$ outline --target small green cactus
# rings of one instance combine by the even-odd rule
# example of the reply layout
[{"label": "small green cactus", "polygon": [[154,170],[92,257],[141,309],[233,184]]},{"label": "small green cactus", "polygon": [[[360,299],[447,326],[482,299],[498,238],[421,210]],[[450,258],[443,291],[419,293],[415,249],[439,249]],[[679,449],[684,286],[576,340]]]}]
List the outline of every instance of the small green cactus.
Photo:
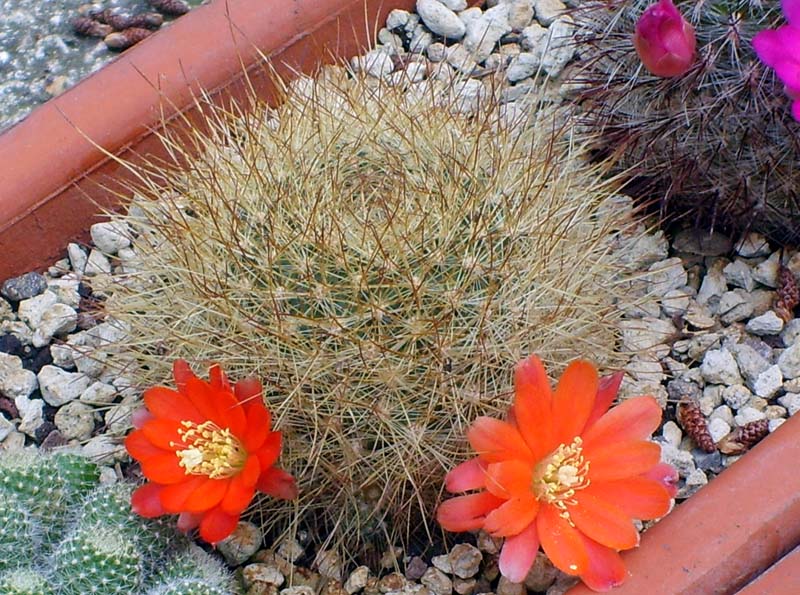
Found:
[{"label": "small green cactus", "polygon": [[0,455],[0,594],[8,595],[143,595],[164,582],[163,593],[173,595],[229,595],[238,592],[231,576],[220,563],[191,543],[163,521],[143,519],[130,510],[131,485],[126,484],[98,485],[98,468],[90,461],[77,455],[61,454],[46,456],[25,452]]},{"label": "small green cactus", "polygon": [[619,157],[619,170],[635,176],[633,189],[644,198],[652,199],[668,217],[686,219],[690,222],[734,231],[753,230],[762,232],[781,242],[800,241],[800,124],[791,117],[790,102],[774,72],[759,61],[751,44],[757,31],[779,27],[784,21],[778,0],[716,0],[701,2],[676,1],[677,8],[696,30],[697,62],[683,75],[670,78],[654,77],[644,69],[631,41],[638,17],[654,0],[594,0],[578,6],[573,12],[578,26],[585,32],[581,52],[583,61],[574,82],[584,87],[581,93],[582,118],[588,133],[599,135],[599,152]]}]

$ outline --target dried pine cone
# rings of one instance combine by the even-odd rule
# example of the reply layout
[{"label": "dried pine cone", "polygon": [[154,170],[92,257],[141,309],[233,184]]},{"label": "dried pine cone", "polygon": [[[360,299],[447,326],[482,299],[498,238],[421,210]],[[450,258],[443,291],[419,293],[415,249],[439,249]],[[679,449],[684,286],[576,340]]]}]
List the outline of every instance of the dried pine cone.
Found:
[{"label": "dried pine cone", "polygon": [[182,0],[149,0],[149,2],[155,9],[164,14],[176,16],[186,14],[190,9],[187,3]]},{"label": "dried pine cone", "polygon": [[110,25],[104,24],[90,18],[84,17],[78,17],[72,20],[72,25],[73,29],[77,34],[88,37],[105,37],[111,33],[113,29]]},{"label": "dried pine cone", "polygon": [[128,18],[128,27],[152,29],[158,29],[163,23],[163,17],[161,14],[153,12],[146,12],[135,14]]},{"label": "dried pine cone", "polygon": [[123,50],[129,48],[153,33],[151,30],[142,28],[129,28],[122,31],[112,33],[106,36],[104,40],[109,49],[118,50]]},{"label": "dried pine cone", "polygon": [[800,302],[800,288],[794,275],[790,269],[781,264],[778,270],[778,281],[777,298],[773,308],[776,314],[786,322],[794,318],[794,309]]},{"label": "dried pine cone", "polygon": [[99,22],[112,26],[115,30],[120,31],[133,27],[137,28],[158,29],[163,23],[163,15],[153,12],[140,13],[132,16],[109,9],[96,11],[90,11],[89,16]]},{"label": "dried pine cone", "polygon": [[716,452],[716,446],[708,430],[707,421],[700,409],[697,403],[693,400],[684,398],[678,405],[677,419],[687,434],[695,443],[699,448],[708,453]]},{"label": "dried pine cone", "polygon": [[741,454],[756,444],[769,433],[768,422],[765,418],[764,420],[753,421],[735,429],[721,440],[718,445],[720,450],[723,454],[732,455]]}]

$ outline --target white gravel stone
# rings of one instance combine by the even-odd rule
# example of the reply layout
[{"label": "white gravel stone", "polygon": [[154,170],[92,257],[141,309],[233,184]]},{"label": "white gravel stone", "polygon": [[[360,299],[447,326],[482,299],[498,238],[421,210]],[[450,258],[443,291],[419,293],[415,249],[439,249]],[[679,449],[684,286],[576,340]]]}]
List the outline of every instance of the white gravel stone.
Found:
[{"label": "white gravel stone", "polygon": [[778,358],[777,363],[784,376],[784,378],[789,379],[800,377],[800,341],[794,343],[783,351]]},{"label": "white gravel stone", "polygon": [[31,399],[26,395],[15,397],[14,401],[20,416],[19,431],[23,432],[31,437],[35,436],[36,431],[44,422],[43,411],[44,401],[41,399]]},{"label": "white gravel stone", "polygon": [[753,278],[753,270],[749,263],[741,259],[737,259],[723,268],[723,273],[728,284],[735,287],[739,287],[751,292],[755,287],[755,281]]},{"label": "white gravel stone", "polygon": [[726,386],[722,391],[722,397],[724,402],[735,411],[746,405],[753,396],[748,388],[740,384],[734,384],[736,385]]},{"label": "white gravel stone", "polygon": [[126,248],[131,245],[131,231],[126,223],[119,221],[108,221],[94,224],[90,228],[90,233],[92,240],[97,248],[107,254],[116,255],[120,249]]},{"label": "white gravel stone", "polygon": [[32,342],[35,347],[43,347],[49,344],[54,336],[61,335],[71,332],[77,327],[78,314],[72,307],[61,303],[56,303],[43,313],[38,325],[34,330]]},{"label": "white gravel stone", "polygon": [[661,307],[665,315],[671,318],[675,316],[683,315],[687,310],[689,306],[691,296],[690,287],[683,287],[673,289],[665,293],[661,302]]},{"label": "white gravel stone", "polygon": [[686,477],[684,486],[680,491],[679,496],[688,497],[697,492],[701,488],[708,483],[708,479],[705,473],[702,469],[696,469]]},{"label": "white gravel stone", "polygon": [[459,40],[465,35],[466,27],[463,21],[451,10],[437,0],[417,0],[416,7],[417,13],[420,17],[425,25],[429,29],[434,33],[452,40]]},{"label": "white gravel stone", "polygon": [[[276,564],[260,563],[254,563],[244,567],[242,571],[243,580],[247,589],[252,589],[257,593],[269,593],[268,589],[263,588],[267,585],[272,585],[279,588],[284,582],[285,578]],[[263,591],[257,589],[265,589]]]},{"label": "white gravel stone", "polygon": [[128,401],[124,401],[115,405],[106,411],[104,416],[105,432],[110,435],[117,435],[124,436],[132,426],[132,417],[134,412],[141,407],[140,403]]},{"label": "white gravel stone", "polygon": [[706,305],[701,304],[695,300],[690,299],[688,308],[684,315],[684,320],[695,329],[705,330],[714,327],[717,323],[710,308]]},{"label": "white gravel stone", "polygon": [[754,383],[760,374],[770,367],[770,362],[750,345],[746,344],[734,344],[730,349],[736,360],[739,369],[749,387],[754,390]]},{"label": "white gravel stone", "polygon": [[671,321],[652,318],[643,318],[635,320],[624,320],[619,323],[622,335],[622,344],[624,349],[633,352],[655,350],[656,355],[661,355],[664,346],[667,352],[662,355],[668,354],[669,348],[665,345],[675,334],[677,330]]},{"label": "white gravel stone", "polygon": [[72,401],[59,408],[54,417],[54,423],[63,436],[67,439],[87,440],[91,435],[94,429],[95,421],[95,414],[93,408],[85,404],[78,401]]},{"label": "white gravel stone", "polygon": [[0,441],[4,441],[10,434],[16,430],[16,428],[13,422],[0,415]]},{"label": "white gravel stone", "polygon": [[725,387],[718,385],[709,385],[704,387],[702,395],[698,400],[701,412],[705,415],[708,416],[718,407],[722,405],[723,401],[722,396],[722,392]]},{"label": "white gravel stone", "polygon": [[467,0],[437,0],[440,2],[452,11],[457,12],[464,11],[468,6]]},{"label": "white gravel stone", "polygon": [[753,390],[757,396],[765,399],[769,399],[775,396],[783,387],[783,375],[778,365],[773,365],[768,368],[758,375],[752,386]]},{"label": "white gravel stone", "polygon": [[748,298],[747,294],[738,289],[736,290],[727,292],[722,295],[719,302],[717,312],[719,314],[721,322],[727,325],[746,319],[752,315],[754,311],[754,307]]},{"label": "white gravel stone", "polygon": [[351,595],[363,589],[366,585],[370,575],[369,567],[365,566],[359,566],[349,575],[343,586],[344,590]]},{"label": "white gravel stone", "polygon": [[517,82],[532,76],[537,73],[541,65],[541,56],[535,53],[527,52],[521,52],[511,60],[506,71],[506,76],[510,83]]},{"label": "white gravel stone", "polygon": [[727,290],[727,282],[722,271],[728,261],[722,259],[716,259],[708,269],[701,283],[697,296],[697,302],[702,305],[707,305],[715,313],[720,298]]},{"label": "white gravel stone", "polygon": [[78,277],[70,273],[69,275],[65,275],[61,278],[57,279],[48,280],[48,290],[52,292],[56,295],[58,303],[67,305],[75,309],[79,307],[81,297],[79,293],[79,289],[80,281]]},{"label": "white gravel stone", "polygon": [[724,437],[731,431],[731,426],[721,418],[715,417],[710,420],[707,427],[712,439],[715,443],[720,441]]},{"label": "white gravel stone", "polygon": [[19,357],[0,352],[0,393],[12,399],[16,399],[19,397],[28,397],[38,386],[37,376],[31,371],[24,369],[22,361]]},{"label": "white gravel stone", "polygon": [[549,27],[548,32],[548,38],[549,42],[546,50],[543,54],[542,66],[546,73],[554,78],[558,76],[575,54],[576,46],[574,40],[574,35],[575,27],[573,19],[568,15],[559,16]]},{"label": "white gravel stone", "polygon": [[753,279],[757,282],[768,287],[774,288],[778,288],[778,274],[780,262],[780,252],[776,252],[767,259],[756,266],[753,270]]},{"label": "white gravel stone", "polygon": [[782,406],[786,408],[789,415],[790,416],[794,415],[800,408],[800,393],[788,393],[783,396],[777,399]]},{"label": "white gravel stone", "polygon": [[472,53],[474,58],[478,62],[483,62],[492,52],[502,36],[513,31],[509,19],[509,5],[503,4],[489,9],[477,18],[469,20],[466,26],[466,31],[462,42],[466,50]]},{"label": "white gravel stone", "polygon": [[774,432],[774,431],[782,425],[787,420],[785,419],[773,419],[768,421],[768,428],[770,433]]},{"label": "white gravel stone", "polygon": [[734,423],[734,416],[732,411],[730,407],[726,405],[720,405],[711,412],[709,419],[717,418],[721,419],[725,422],[731,427]]},{"label": "white gravel stone", "polygon": [[662,428],[662,436],[667,443],[675,447],[679,447],[682,437],[682,431],[678,425],[673,421],[667,421]]},{"label": "white gravel stone", "polygon": [[88,257],[85,251],[76,243],[69,243],[67,247],[68,258],[70,262],[73,271],[79,275],[83,275],[87,263]]},{"label": "white gravel stone", "polygon": [[376,78],[383,78],[391,74],[394,69],[394,63],[390,54],[380,49],[374,49],[369,51],[366,55],[356,57],[352,59],[351,64],[352,68],[356,71],[365,73]]},{"label": "white gravel stone", "polygon": [[663,296],[669,292],[687,284],[687,274],[680,257],[672,257],[659,262],[654,263],[649,267],[648,271],[643,277],[647,285],[647,292],[652,295]]},{"label": "white gravel stone", "polygon": [[629,374],[634,380],[655,383],[659,383],[665,378],[664,373],[660,362],[657,358],[647,354],[643,354],[634,357],[624,368],[625,372]]},{"label": "white gravel stone", "polygon": [[38,374],[38,380],[43,399],[50,405],[58,407],[78,398],[89,386],[93,381],[82,373],[71,373],[51,365],[45,365]]},{"label": "white gravel stone", "polygon": [[550,26],[565,10],[566,8],[565,4],[560,0],[533,0],[534,10],[536,20],[541,24],[546,27]]},{"label": "white gravel stone", "polygon": [[685,478],[691,474],[697,468],[691,452],[681,449],[670,444],[661,444],[661,461],[669,464],[673,466],[681,477]]},{"label": "white gravel stone", "polygon": [[779,334],[783,329],[785,322],[772,311],[766,313],[751,319],[746,326],[746,331],[752,334],[760,336],[773,335]]},{"label": "white gravel stone", "polygon": [[56,294],[51,291],[47,290],[42,293],[31,298],[20,301],[18,311],[18,318],[25,323],[32,329],[38,328],[45,313],[55,305],[58,301]]},{"label": "white gravel stone", "polygon": [[454,44],[447,47],[445,61],[457,71],[468,75],[478,68],[477,63],[470,52],[464,48],[462,44]]},{"label": "white gravel stone", "polygon": [[761,420],[766,418],[765,413],[752,407],[747,406],[740,409],[738,413],[734,418],[734,422],[739,426],[742,426],[748,423]]},{"label": "white gravel stone", "polygon": [[80,395],[79,400],[90,405],[104,405],[113,402],[118,394],[118,390],[114,386],[98,381],[92,384]]},{"label": "white gravel stone", "polygon": [[16,316],[11,307],[9,303],[4,299],[0,299],[0,322],[5,321],[10,321],[15,320]]},{"label": "white gravel stone", "polygon": [[343,572],[342,562],[337,551],[332,550],[323,550],[317,553],[314,563],[322,576],[339,582],[342,578]]},{"label": "white gravel stone", "polygon": [[26,439],[25,434],[17,431],[11,431],[8,435],[2,442],[0,446],[0,450],[7,452],[15,452],[24,450]]},{"label": "white gravel stone", "polygon": [[112,267],[108,258],[100,251],[93,248],[89,254],[84,272],[88,276],[92,276],[111,273]]},{"label": "white gravel stone", "polygon": [[244,521],[240,521],[237,525],[232,534],[217,544],[217,549],[231,566],[239,566],[252,556],[260,548],[263,538],[263,534],[260,528],[252,523]]},{"label": "white gravel stone", "polygon": [[531,24],[534,17],[534,10],[532,0],[512,0],[506,3],[508,6],[508,20],[513,30],[518,31]]},{"label": "white gravel stone", "polygon": [[483,557],[479,549],[470,544],[462,543],[454,546],[451,550],[448,555],[453,574],[458,577],[464,579],[471,578],[477,574]]},{"label": "white gravel stone", "polygon": [[546,46],[546,42],[548,34],[548,30],[537,23],[533,23],[523,29],[520,36],[520,45],[523,50],[536,53],[541,58],[543,51]]},{"label": "white gravel stone", "polygon": [[442,555],[433,556],[431,559],[431,565],[436,568],[440,570],[446,574],[452,574],[452,568],[449,556],[446,554],[440,554]]},{"label": "white gravel stone", "polygon": [[798,337],[800,337],[800,319],[796,318],[786,323],[783,330],[780,334],[780,337],[785,347],[788,347],[795,343]]},{"label": "white gravel stone", "polygon": [[411,16],[410,12],[400,9],[392,9],[387,17],[386,26],[389,30],[395,30],[404,28],[409,21]]},{"label": "white gravel stone", "polygon": [[739,241],[734,248],[737,254],[745,258],[750,258],[769,255],[770,251],[769,241],[763,235],[752,231]]},{"label": "white gravel stone", "polygon": [[705,381],[712,384],[722,384],[726,385],[741,384],[742,380],[736,361],[732,354],[726,349],[706,351],[701,367],[701,373]]},{"label": "white gravel stone", "polygon": [[430,567],[425,572],[420,579],[420,582],[430,590],[435,595],[451,595],[452,591],[452,582],[450,578],[440,570],[434,567]]}]

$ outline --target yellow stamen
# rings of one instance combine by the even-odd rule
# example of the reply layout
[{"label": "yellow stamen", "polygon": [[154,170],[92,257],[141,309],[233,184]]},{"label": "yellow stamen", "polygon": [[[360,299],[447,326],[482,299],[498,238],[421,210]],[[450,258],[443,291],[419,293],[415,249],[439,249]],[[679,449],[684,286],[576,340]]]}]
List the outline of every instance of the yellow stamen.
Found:
[{"label": "yellow stamen", "polygon": [[178,433],[183,443],[170,442],[170,447],[180,447],[176,452],[180,466],[184,468],[187,475],[205,475],[212,479],[228,478],[237,475],[243,468],[247,458],[247,453],[239,440],[227,428],[222,429],[212,422],[207,421],[199,425],[189,421],[181,421],[183,429],[179,429]]},{"label": "yellow stamen", "polygon": [[576,492],[590,486],[590,480],[588,479],[589,463],[582,454],[582,441],[581,437],[577,437],[568,445],[562,444],[547,457],[540,462],[534,470],[531,487],[537,498],[541,501],[551,504],[561,510],[560,516],[574,526],[569,514],[568,506],[576,504],[574,497]]}]

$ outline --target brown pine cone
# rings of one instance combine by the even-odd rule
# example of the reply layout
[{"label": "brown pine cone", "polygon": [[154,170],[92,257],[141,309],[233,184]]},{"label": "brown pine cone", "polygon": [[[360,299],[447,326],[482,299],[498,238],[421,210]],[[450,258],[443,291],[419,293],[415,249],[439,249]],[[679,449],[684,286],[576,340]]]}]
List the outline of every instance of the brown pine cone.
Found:
[{"label": "brown pine cone", "polygon": [[187,3],[182,0],[149,0],[149,2],[155,9],[164,14],[174,16],[179,16],[187,13],[190,9]]},{"label": "brown pine cone", "polygon": [[731,455],[740,454],[751,448],[769,433],[768,422],[765,418],[764,420],[750,422],[734,430],[720,441],[719,448],[721,453]]},{"label": "brown pine cone", "polygon": [[163,17],[161,14],[154,12],[145,12],[141,13],[135,14],[128,18],[128,27],[152,29],[154,30],[159,28],[163,23]]},{"label": "brown pine cone", "polygon": [[708,453],[712,453],[716,451],[716,446],[708,430],[707,421],[705,417],[700,410],[699,405],[693,400],[684,397],[678,405],[677,419],[687,434],[695,443],[699,448]]},{"label": "brown pine cone", "polygon": [[778,270],[778,281],[777,298],[773,308],[776,314],[786,322],[794,318],[794,309],[800,302],[800,288],[794,275],[790,269],[781,264]]},{"label": "brown pine cone", "polygon": [[141,28],[129,28],[122,31],[112,33],[106,36],[104,40],[109,49],[118,50],[124,50],[134,45],[152,34],[152,30]]},{"label": "brown pine cone", "polygon": [[72,20],[72,25],[73,29],[77,34],[88,37],[105,37],[111,33],[113,29],[110,25],[104,24],[87,17],[78,17]]},{"label": "brown pine cone", "polygon": [[160,13],[151,12],[139,13],[132,16],[109,9],[104,10],[90,11],[89,16],[96,21],[112,26],[115,30],[120,31],[133,27],[137,28],[158,29],[163,23],[163,17]]}]

